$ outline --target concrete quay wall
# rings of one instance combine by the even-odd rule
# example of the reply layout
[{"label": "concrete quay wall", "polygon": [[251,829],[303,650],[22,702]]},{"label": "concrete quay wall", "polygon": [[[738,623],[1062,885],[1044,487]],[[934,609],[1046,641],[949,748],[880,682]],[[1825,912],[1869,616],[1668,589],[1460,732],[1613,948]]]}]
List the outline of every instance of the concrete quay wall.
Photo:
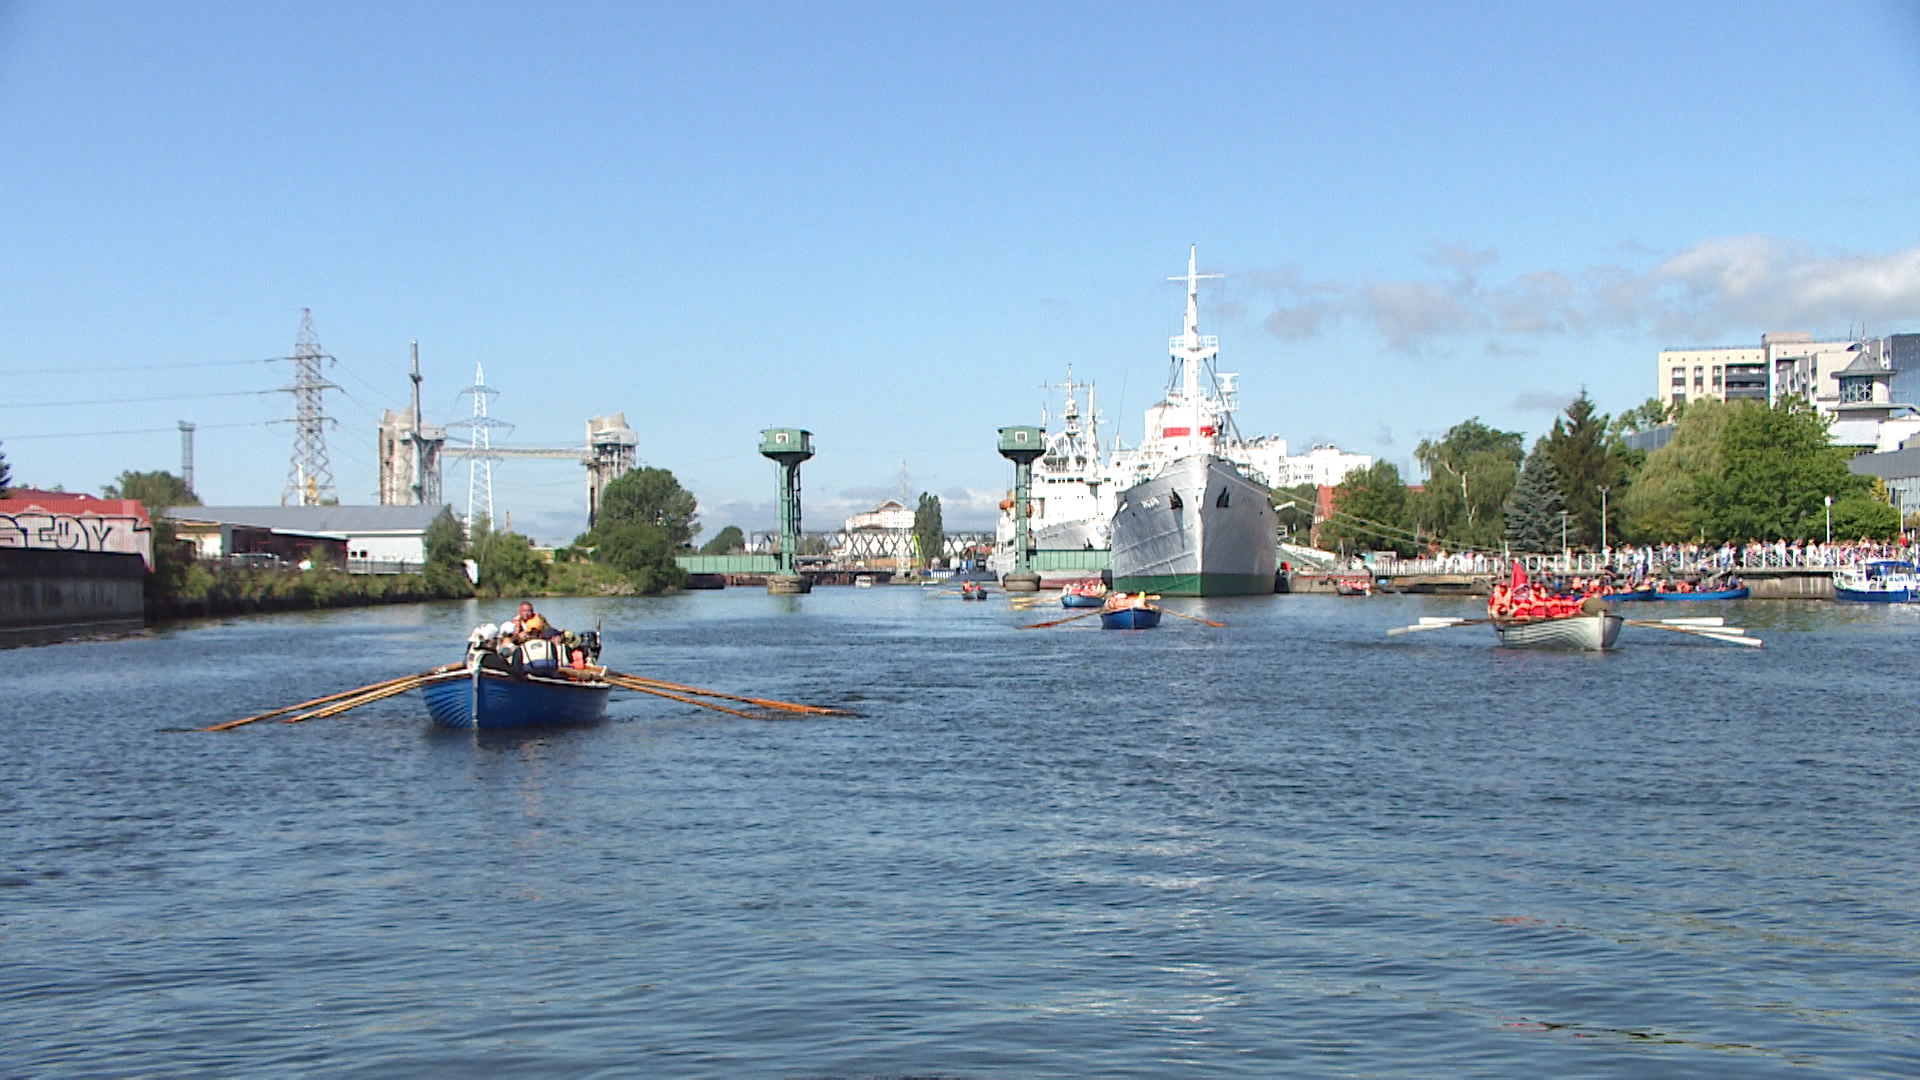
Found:
[{"label": "concrete quay wall", "polygon": [[48,642],[99,633],[114,633],[140,629],[144,624],[144,584],[147,571],[142,557],[135,554],[0,547],[0,647]]},{"label": "concrete quay wall", "polygon": [[1747,586],[1752,599],[1833,599],[1832,569],[1780,568],[1748,568],[1734,571]]}]

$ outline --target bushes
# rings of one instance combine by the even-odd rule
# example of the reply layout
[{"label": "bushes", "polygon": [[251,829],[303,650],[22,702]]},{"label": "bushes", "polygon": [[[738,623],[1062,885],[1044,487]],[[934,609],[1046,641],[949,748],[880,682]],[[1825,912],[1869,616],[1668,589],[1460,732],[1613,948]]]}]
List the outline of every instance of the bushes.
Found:
[{"label": "bushes", "polygon": [[424,574],[390,575],[352,575],[324,567],[311,570],[232,568],[189,563],[183,572],[169,581],[171,592],[161,593],[154,589],[160,573],[149,577],[148,610],[156,618],[183,617],[328,608],[448,599],[468,595],[464,590],[454,593],[435,588]]}]

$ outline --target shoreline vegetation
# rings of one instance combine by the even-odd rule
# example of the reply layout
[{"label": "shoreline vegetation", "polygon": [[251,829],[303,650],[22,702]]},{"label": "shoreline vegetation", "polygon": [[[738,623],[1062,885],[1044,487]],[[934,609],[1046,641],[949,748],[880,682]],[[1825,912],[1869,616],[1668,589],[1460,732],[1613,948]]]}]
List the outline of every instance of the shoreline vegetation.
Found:
[{"label": "shoreline vegetation", "polygon": [[[691,549],[697,503],[666,469],[645,468],[628,473],[607,485],[595,527],[545,559],[522,534],[493,530],[484,518],[469,532],[448,510],[424,534],[425,567],[416,574],[350,574],[332,566],[269,568],[231,566],[199,560],[181,545],[168,518],[153,514],[154,571],[146,579],[146,617],[152,621],[472,598],[658,595],[680,589],[687,581],[674,556]],[[124,473],[115,489],[152,506],[199,505],[198,500],[176,478],[166,473]]]},{"label": "shoreline vegetation", "polygon": [[[1393,551],[1404,557],[1423,552],[1553,553],[1639,545],[1741,545],[1780,541],[1887,541],[1920,522],[1902,522],[1881,480],[1849,471],[1855,448],[1831,445],[1828,419],[1799,397],[1786,397],[1777,403],[1701,401],[1670,407],[1653,398],[1615,418],[1598,412],[1583,391],[1528,449],[1523,432],[1495,430],[1472,417],[1434,439],[1421,440],[1413,455],[1425,477],[1409,485],[1387,460],[1351,474],[1331,491],[1331,513],[1306,513],[1316,500],[1312,489],[1278,489],[1283,526],[1312,530],[1318,547],[1342,552]],[[1672,424],[1666,445],[1650,452],[1632,447],[1627,436]]]}]

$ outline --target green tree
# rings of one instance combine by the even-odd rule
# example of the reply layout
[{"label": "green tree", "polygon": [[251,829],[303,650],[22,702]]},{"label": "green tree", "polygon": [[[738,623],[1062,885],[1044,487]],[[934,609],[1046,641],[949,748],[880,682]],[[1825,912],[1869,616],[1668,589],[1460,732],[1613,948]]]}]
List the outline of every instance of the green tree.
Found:
[{"label": "green tree", "polygon": [[1837,498],[1832,508],[1832,535],[1837,539],[1891,539],[1898,535],[1901,525],[1898,512],[1889,502],[1888,493],[1883,481],[1877,477],[1870,477],[1870,491],[1858,492]]},{"label": "green tree", "polygon": [[426,563],[423,572],[428,589],[434,596],[463,597],[471,594],[472,586],[465,573],[464,562],[468,555],[467,536],[450,509],[442,512],[428,527],[423,536]]},{"label": "green tree", "polygon": [[1624,493],[1628,464],[1621,454],[1617,438],[1609,433],[1609,417],[1596,411],[1584,389],[1547,434],[1547,450],[1553,461],[1559,491],[1569,515],[1569,543],[1576,546],[1598,546],[1602,534],[1601,519],[1603,500],[1599,487],[1609,487],[1609,496],[1604,500],[1610,534],[1617,533],[1618,500]]},{"label": "green tree", "polygon": [[647,525],[660,529],[675,548],[688,545],[700,528],[693,520],[697,510],[697,503],[693,495],[685,490],[669,470],[648,467],[632,470],[615,479],[604,488],[595,522],[595,530],[601,525]]},{"label": "green tree", "polygon": [[1308,483],[1295,486],[1271,489],[1271,497],[1275,507],[1279,528],[1292,542],[1303,544],[1308,542],[1315,520],[1315,510],[1318,492],[1315,484]]},{"label": "green tree", "polygon": [[1524,454],[1522,433],[1492,429],[1475,417],[1455,425],[1440,440],[1421,440],[1413,455],[1428,477],[1421,491],[1409,497],[1411,515],[1423,533],[1459,546],[1491,547],[1498,544],[1504,528],[1500,512],[1516,481]]},{"label": "green tree", "polygon": [[1408,494],[1396,467],[1390,462],[1380,461],[1368,468],[1350,473],[1334,490],[1332,496],[1333,514],[1328,524],[1328,535],[1345,551],[1372,550],[1393,550],[1403,555],[1412,554],[1413,546],[1409,537]]},{"label": "green tree", "polygon": [[593,560],[617,570],[641,593],[655,593],[685,585],[686,573],[675,561],[676,544],[664,529],[644,523],[616,524],[602,522],[595,526]]},{"label": "green tree", "polygon": [[518,533],[493,531],[485,518],[478,518],[474,525],[469,549],[472,557],[479,566],[479,588],[484,592],[497,596],[537,589],[546,585],[548,564],[532,549],[531,541]]},{"label": "green tree", "polygon": [[923,565],[931,566],[942,560],[944,548],[944,532],[941,503],[938,495],[922,492],[919,497],[914,516],[912,529],[915,545]]},{"label": "green tree", "polygon": [[725,555],[743,551],[745,547],[745,535],[737,526],[728,525],[698,549],[702,555]]},{"label": "green tree", "polygon": [[[1753,405],[1732,410],[1719,438],[1722,469],[1718,476],[1703,478],[1698,486],[1704,533],[1709,541],[1824,538],[1826,496],[1835,498],[1837,512],[1850,495],[1870,502],[1871,479],[1848,471],[1846,451],[1829,444],[1828,421],[1801,397],[1788,396],[1772,407]],[[1849,514],[1860,503],[1848,502]]]},{"label": "green tree", "polygon": [[0,451],[0,496],[4,498],[11,483],[10,467],[6,460],[4,451]]},{"label": "green tree", "polygon": [[201,505],[201,501],[185,484],[183,480],[166,471],[141,472],[123,471],[118,478],[118,482],[102,488],[106,498],[138,500],[150,510],[169,507]]},{"label": "green tree", "polygon": [[1522,466],[1516,485],[1506,501],[1503,513],[1506,526],[1506,539],[1513,549],[1524,552],[1548,552],[1560,549],[1562,532],[1561,512],[1564,505],[1553,460],[1549,450],[1547,438],[1538,439]]},{"label": "green tree", "polygon": [[1704,479],[1721,475],[1720,436],[1728,418],[1736,408],[1760,407],[1752,403],[1726,403],[1705,397],[1674,411],[1673,430],[1667,445],[1645,457],[1620,501],[1625,537],[1639,543],[1673,543],[1696,539],[1704,535],[1704,520],[1700,511],[1700,486]]},{"label": "green tree", "polygon": [[[1618,437],[1630,433],[1649,431],[1674,420],[1674,410],[1653,396],[1638,406],[1623,412],[1614,418],[1611,427],[1612,434]],[[1702,398],[1703,402],[1715,399]]]}]

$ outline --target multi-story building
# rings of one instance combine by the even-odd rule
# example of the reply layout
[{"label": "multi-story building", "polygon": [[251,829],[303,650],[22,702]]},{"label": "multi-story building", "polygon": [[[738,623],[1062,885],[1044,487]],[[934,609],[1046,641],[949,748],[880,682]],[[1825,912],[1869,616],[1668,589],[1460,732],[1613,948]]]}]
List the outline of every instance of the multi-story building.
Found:
[{"label": "multi-story building", "polygon": [[1894,373],[1890,388],[1892,400],[1906,402],[1920,402],[1920,333],[1893,334],[1884,339],[1886,360]]},{"label": "multi-story building", "polygon": [[1315,444],[1307,453],[1287,456],[1283,459],[1280,474],[1279,486],[1292,486],[1306,484],[1331,487],[1340,484],[1350,473],[1370,468],[1374,462],[1371,456],[1345,452],[1330,444]]},{"label": "multi-story building", "polygon": [[1838,401],[1838,372],[1852,364],[1859,354],[1860,342],[1853,340],[1815,340],[1811,334],[1800,332],[1762,334],[1762,347],[1770,380],[1767,401],[1774,403],[1789,395],[1798,395],[1829,412]]},{"label": "multi-story building", "polygon": [[1764,348],[1733,346],[1715,346],[1661,350],[1658,360],[1658,384],[1655,397],[1666,405],[1673,406],[1704,398],[1720,400],[1769,400],[1768,366]]}]

